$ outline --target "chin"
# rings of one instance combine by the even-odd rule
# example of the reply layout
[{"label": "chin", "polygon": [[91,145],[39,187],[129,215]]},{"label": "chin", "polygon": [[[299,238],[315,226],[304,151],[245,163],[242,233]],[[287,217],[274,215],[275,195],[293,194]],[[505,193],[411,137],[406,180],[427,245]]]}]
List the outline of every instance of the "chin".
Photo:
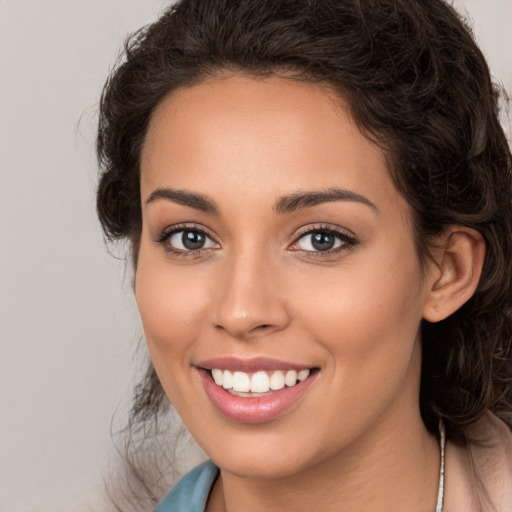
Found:
[{"label": "chin", "polygon": [[275,479],[286,478],[301,472],[315,464],[315,457],[313,453],[306,453],[303,440],[299,439],[294,442],[289,435],[285,441],[279,436],[270,436],[266,434],[248,437],[232,443],[219,443],[213,448],[206,447],[206,452],[216,465],[222,469],[241,478],[260,479]]},{"label": "chin", "polygon": [[249,479],[271,480],[287,478],[297,474],[305,469],[305,461],[301,460],[283,460],[282,456],[276,459],[274,454],[268,454],[257,457],[251,456],[243,456],[235,455],[231,457],[224,456],[219,460],[213,460],[222,470],[232,474],[240,478]]}]

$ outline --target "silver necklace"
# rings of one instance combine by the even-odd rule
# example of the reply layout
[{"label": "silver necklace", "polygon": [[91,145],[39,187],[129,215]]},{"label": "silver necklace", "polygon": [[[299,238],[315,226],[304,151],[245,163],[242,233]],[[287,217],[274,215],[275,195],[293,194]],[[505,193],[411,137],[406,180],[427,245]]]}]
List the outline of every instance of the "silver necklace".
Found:
[{"label": "silver necklace", "polygon": [[444,424],[440,418],[439,422],[440,444],[441,460],[439,482],[438,494],[437,503],[436,507],[435,512],[443,512],[444,492],[444,484],[445,462],[445,454],[446,438],[446,434]]}]

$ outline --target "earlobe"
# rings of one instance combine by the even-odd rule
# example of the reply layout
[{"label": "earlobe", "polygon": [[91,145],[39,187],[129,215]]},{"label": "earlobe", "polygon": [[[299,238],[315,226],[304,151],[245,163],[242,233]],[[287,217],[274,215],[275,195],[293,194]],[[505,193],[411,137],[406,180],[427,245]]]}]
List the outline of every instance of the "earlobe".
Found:
[{"label": "earlobe", "polygon": [[479,232],[466,226],[452,225],[446,228],[438,238],[434,255],[435,262],[429,275],[430,281],[424,307],[423,318],[430,322],[438,322],[448,317],[469,300],[474,293],[478,284],[482,270],[485,254],[485,241]]}]

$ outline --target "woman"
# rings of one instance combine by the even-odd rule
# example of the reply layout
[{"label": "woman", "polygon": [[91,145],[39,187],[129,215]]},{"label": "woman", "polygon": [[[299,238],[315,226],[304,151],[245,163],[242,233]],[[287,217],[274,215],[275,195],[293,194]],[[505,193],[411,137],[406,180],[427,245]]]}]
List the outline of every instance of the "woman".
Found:
[{"label": "woman", "polygon": [[134,419],[145,420],[166,410],[164,391],[192,435],[211,460],[185,476],[158,506],[157,511],[307,510],[416,511],[512,510],[512,440],[509,428],[511,405],[512,187],[510,150],[497,118],[497,97],[483,56],[453,9],[440,0],[277,0],[183,0],[128,41],[125,58],[108,81],[101,102],[98,151],[102,172],[98,192],[98,213],[108,238],[130,240],[135,273],[134,290],[153,364],[134,407]]}]

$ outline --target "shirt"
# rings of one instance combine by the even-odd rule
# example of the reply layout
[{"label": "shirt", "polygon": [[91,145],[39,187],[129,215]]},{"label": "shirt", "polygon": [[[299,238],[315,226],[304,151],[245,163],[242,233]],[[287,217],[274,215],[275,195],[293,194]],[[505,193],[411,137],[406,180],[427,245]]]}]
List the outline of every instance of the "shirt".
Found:
[{"label": "shirt", "polygon": [[193,469],[184,476],[178,482],[157,507],[154,512],[204,512],[210,491],[220,471],[211,460],[208,460]]}]

